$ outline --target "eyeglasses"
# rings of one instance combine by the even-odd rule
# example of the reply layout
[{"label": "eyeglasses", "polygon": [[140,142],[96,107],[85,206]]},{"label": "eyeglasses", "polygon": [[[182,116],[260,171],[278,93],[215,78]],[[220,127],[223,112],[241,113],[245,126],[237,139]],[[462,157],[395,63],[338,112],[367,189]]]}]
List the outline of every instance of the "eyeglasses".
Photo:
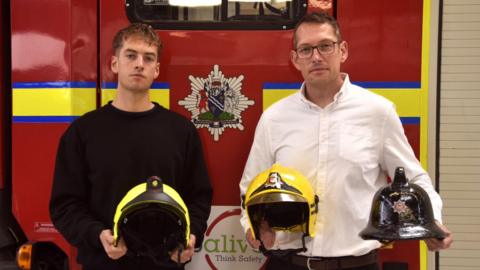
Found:
[{"label": "eyeglasses", "polygon": [[312,57],[315,48],[318,52],[321,55],[325,55],[332,54],[335,50],[335,46],[338,42],[329,41],[327,42],[323,42],[320,44],[316,46],[308,46],[310,45],[301,46],[295,50],[299,58],[308,58]]}]

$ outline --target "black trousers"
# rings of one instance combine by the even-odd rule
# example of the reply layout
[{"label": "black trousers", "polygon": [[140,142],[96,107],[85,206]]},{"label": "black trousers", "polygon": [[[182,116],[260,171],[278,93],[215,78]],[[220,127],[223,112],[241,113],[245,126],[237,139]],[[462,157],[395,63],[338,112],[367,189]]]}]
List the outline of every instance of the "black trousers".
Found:
[{"label": "black trousers", "polygon": [[[307,269],[309,268],[296,265],[286,260],[281,259],[273,257],[270,257],[266,265],[266,270],[309,270]],[[336,269],[339,270],[378,270],[380,269],[378,265],[379,264],[370,264],[372,265],[361,266],[363,267],[346,268]]]}]

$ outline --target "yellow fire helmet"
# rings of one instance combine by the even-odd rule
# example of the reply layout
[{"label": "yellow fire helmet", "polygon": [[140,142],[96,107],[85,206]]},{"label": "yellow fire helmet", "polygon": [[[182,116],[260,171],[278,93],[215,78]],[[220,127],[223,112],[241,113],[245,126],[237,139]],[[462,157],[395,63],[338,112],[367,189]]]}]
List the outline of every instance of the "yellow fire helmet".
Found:
[{"label": "yellow fire helmet", "polygon": [[255,239],[259,239],[259,226],[262,221],[266,221],[272,229],[295,232],[304,232],[304,236],[314,237],[315,233],[315,227],[316,217],[318,210],[318,198],[315,194],[311,185],[307,178],[294,169],[285,167],[279,164],[274,164],[273,166],[257,175],[251,182],[246,192],[243,205],[246,210],[247,217]]},{"label": "yellow fire helmet", "polygon": [[190,222],[188,210],[184,202],[178,193],[171,187],[163,183],[159,177],[152,176],[144,183],[138,185],[129,190],[117,206],[114,221],[113,233],[114,237],[114,245],[117,245],[120,237],[123,237],[129,250],[139,256],[146,256],[152,258],[154,262],[160,265],[162,261],[168,261],[170,251],[178,248],[181,252],[187,245],[189,241],[190,231]]}]

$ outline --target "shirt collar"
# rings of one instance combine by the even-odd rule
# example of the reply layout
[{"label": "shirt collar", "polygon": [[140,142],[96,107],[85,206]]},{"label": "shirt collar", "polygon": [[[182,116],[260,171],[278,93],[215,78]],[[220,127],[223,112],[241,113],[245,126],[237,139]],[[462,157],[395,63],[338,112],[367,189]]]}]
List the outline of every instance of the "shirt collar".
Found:
[{"label": "shirt collar", "polygon": [[[347,95],[349,91],[348,90],[351,83],[350,82],[349,77],[347,73],[342,73],[339,75],[341,75],[343,79],[343,83],[340,89],[335,95],[332,104],[336,106],[336,105],[344,99]],[[317,106],[317,105],[306,98],[305,91],[305,82],[303,82],[300,89],[300,99],[304,104],[310,108],[315,109],[321,109],[321,108]],[[331,105],[326,106],[330,108]]]}]

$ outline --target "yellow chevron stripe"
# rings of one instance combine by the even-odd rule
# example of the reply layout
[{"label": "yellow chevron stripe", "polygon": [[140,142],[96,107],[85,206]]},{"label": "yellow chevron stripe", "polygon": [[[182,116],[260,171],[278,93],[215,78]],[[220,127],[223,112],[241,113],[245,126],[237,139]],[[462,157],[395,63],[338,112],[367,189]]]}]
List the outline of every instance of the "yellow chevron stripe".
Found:
[{"label": "yellow chevron stripe", "polygon": [[[417,89],[370,89],[371,91],[383,96],[393,102],[396,106],[398,114],[402,117],[416,117],[420,116],[421,112],[421,92]],[[289,95],[294,93],[299,90],[294,89],[290,90],[283,90],[269,89],[263,91],[263,110],[264,110],[277,101]]]},{"label": "yellow chevron stripe", "polygon": [[[429,50],[430,45],[431,1],[429,0],[423,0],[422,32],[421,75],[421,113],[420,115],[422,120],[420,124],[420,149],[419,158],[424,169],[427,169],[428,155],[428,114],[429,110],[428,106],[429,100],[429,66],[430,54],[429,56],[430,48]],[[422,241],[420,241],[420,270],[427,270],[427,249],[426,244]]]},{"label": "yellow chevron stripe", "polygon": [[13,105],[13,116],[79,116],[96,108],[96,88],[48,88],[16,89],[14,88],[12,93]]},{"label": "yellow chevron stripe", "polygon": [[[150,92],[150,96],[151,100],[158,103],[164,107],[168,109],[170,108],[170,90],[168,89],[151,89]],[[106,104],[110,101],[114,99],[116,89],[106,88],[102,90],[101,98],[102,106]]]}]

